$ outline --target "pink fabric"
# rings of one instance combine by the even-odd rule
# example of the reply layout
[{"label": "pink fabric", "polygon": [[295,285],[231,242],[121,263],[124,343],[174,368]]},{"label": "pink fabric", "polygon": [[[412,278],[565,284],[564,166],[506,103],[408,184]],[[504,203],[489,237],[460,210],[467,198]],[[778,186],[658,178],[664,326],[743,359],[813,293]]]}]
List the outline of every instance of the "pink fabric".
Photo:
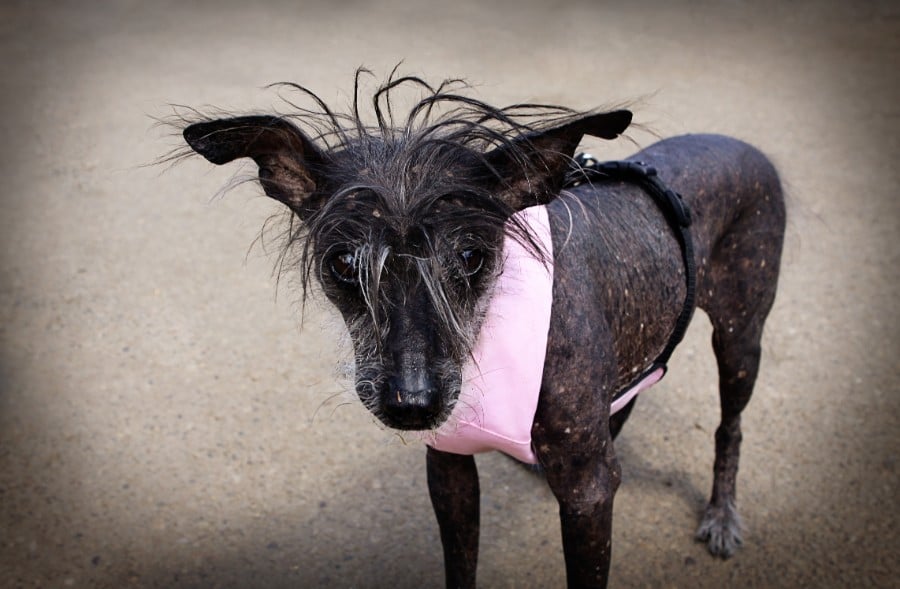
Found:
[{"label": "pink fabric", "polygon": [[[517,213],[529,226],[550,263],[546,266],[513,239],[507,238],[504,244],[505,261],[491,299],[471,362],[463,369],[463,384],[457,404],[447,421],[436,430],[422,433],[423,441],[438,450],[467,455],[498,450],[526,463],[537,465],[538,461],[532,447],[531,430],[539,397],[549,329],[552,298],[553,271],[552,260],[553,250],[546,207],[530,207]],[[665,371],[661,368],[649,375],[613,404],[611,411],[616,412],[638,393],[659,381]]]},{"label": "pink fabric", "polygon": [[612,402],[610,409],[610,415],[614,414],[621,410],[624,406],[641,392],[649,388],[661,380],[665,373],[665,368],[660,367],[646,376],[639,382],[616,400]]},{"label": "pink fabric", "polygon": [[[527,463],[538,462],[531,448],[531,429],[538,401],[549,328],[553,278],[552,263],[545,265],[513,239],[505,238],[502,274],[498,277],[473,356],[474,360],[463,369],[463,385],[456,407],[447,422],[435,431],[426,434],[426,443],[437,449],[460,454],[469,454],[499,450]],[[516,214],[529,225],[537,242],[545,252],[547,260],[552,261],[552,245],[546,207],[530,207]]]}]

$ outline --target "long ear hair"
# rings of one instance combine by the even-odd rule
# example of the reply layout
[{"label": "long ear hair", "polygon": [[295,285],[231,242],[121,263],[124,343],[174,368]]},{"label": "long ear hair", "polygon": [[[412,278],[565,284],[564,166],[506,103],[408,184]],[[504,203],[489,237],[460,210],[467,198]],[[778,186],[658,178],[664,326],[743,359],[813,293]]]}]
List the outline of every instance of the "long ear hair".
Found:
[{"label": "long ear hair", "polygon": [[259,168],[259,181],[267,195],[285,204],[302,218],[311,212],[317,203],[308,202],[316,192],[325,159],[324,153],[299,129],[289,121],[279,117],[265,115],[238,117],[197,122],[189,125],[183,131],[183,137],[191,148],[212,163],[220,165],[245,157],[253,159]]}]

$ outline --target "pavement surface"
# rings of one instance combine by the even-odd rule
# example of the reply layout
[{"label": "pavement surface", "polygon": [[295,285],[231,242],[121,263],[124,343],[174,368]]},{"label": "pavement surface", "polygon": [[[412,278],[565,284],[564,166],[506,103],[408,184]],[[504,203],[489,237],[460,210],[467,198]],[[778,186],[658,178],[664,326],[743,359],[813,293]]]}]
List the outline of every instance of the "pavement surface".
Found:
[{"label": "pavement surface", "polygon": [[[152,120],[171,114],[169,103],[255,112],[289,108],[266,84],[288,80],[308,85],[338,107],[347,104],[355,67],[367,65],[382,79],[395,64],[435,81],[460,75],[474,83],[473,95],[496,104],[538,100],[584,108],[629,102],[647,131],[634,130],[631,139],[587,146],[604,157],[621,157],[661,137],[696,131],[732,134],[760,146],[778,164],[789,195],[789,225],[780,293],[768,325],[761,378],[746,417],[738,503],[747,528],[744,548],[730,561],[713,560],[692,536],[710,487],[718,399],[708,320],[698,315],[662,384],[643,396],[616,446],[625,472],[616,507],[611,587],[898,587],[900,378],[897,290],[900,286],[900,92],[900,10],[896,2],[675,1],[671,2],[151,2],[123,1],[4,2],[0,8],[0,96],[3,105],[0,214],[0,587],[315,587],[416,588],[442,585],[441,547],[426,492],[423,449],[379,428],[353,397],[336,367],[346,354],[335,315],[316,297],[303,310],[290,272],[275,286],[276,243],[251,245],[277,206],[249,183],[216,197],[240,166],[216,169],[196,158],[174,167],[148,165],[178,143]],[[480,456],[483,522],[479,575],[481,587],[561,587],[565,580],[555,503],[544,483],[500,455]]]}]

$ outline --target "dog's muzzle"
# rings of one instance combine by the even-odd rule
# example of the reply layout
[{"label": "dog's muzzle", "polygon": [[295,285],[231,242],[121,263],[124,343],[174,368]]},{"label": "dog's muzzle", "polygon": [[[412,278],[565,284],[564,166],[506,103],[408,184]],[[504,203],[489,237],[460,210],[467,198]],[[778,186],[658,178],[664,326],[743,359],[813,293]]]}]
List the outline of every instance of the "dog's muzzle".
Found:
[{"label": "dog's muzzle", "polygon": [[444,408],[444,402],[440,391],[427,371],[421,369],[406,371],[399,375],[390,377],[381,395],[382,410],[385,423],[391,427],[403,430],[420,430],[434,427]]}]

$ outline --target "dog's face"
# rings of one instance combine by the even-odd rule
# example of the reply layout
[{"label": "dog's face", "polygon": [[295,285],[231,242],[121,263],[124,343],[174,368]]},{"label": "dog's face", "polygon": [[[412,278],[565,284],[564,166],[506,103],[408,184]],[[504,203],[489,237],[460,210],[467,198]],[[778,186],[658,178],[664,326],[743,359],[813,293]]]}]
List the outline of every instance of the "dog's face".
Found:
[{"label": "dog's face", "polygon": [[[354,344],[356,391],[365,406],[386,425],[403,431],[437,428],[451,413],[462,384],[462,371],[476,341],[495,278],[503,267],[502,242],[507,233],[528,244],[528,231],[509,219],[516,210],[549,201],[560,189],[569,161],[584,133],[612,139],[630,123],[630,113],[623,111],[570,117],[553,127],[516,125],[504,110],[466,101],[469,112],[419,128],[393,128],[381,122],[375,130],[356,124],[351,134],[344,128],[332,130],[341,145],[324,150],[286,118],[255,116],[200,121],[186,127],[183,134],[190,147],[217,165],[242,157],[251,157],[259,166],[259,180],[267,194],[288,206],[302,223],[301,258],[305,278],[314,276],[325,294],[343,316]],[[484,123],[500,121],[508,126],[503,132]]]},{"label": "dog's face", "polygon": [[357,393],[364,404],[385,424],[396,429],[417,430],[438,426],[450,412],[460,390],[462,367],[477,335],[481,314],[500,263],[503,224],[509,211],[484,200],[484,188],[454,180],[463,170],[436,171],[413,167],[402,174],[356,172],[352,181],[333,189],[319,220],[323,223],[313,245],[315,272],[324,293],[342,314],[351,336],[354,350]]}]

